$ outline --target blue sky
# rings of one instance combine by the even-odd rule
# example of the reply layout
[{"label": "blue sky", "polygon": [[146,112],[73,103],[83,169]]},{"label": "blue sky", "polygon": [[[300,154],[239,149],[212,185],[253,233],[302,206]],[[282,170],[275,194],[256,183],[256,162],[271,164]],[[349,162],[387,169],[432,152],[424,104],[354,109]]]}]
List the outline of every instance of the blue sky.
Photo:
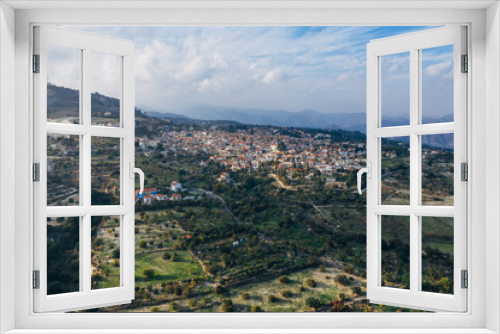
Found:
[{"label": "blue sky", "polygon": [[[136,104],[144,109],[157,111],[176,112],[193,104],[203,104],[247,108],[274,109],[293,111],[312,109],[325,113],[340,112],[366,112],[366,44],[371,40],[426,29],[425,27],[220,27],[102,27],[73,27],[80,30],[131,40],[135,43],[136,55]],[[446,114],[450,109],[449,103],[440,102],[440,108],[433,108],[432,99],[440,99],[441,94],[431,93],[450,90],[450,52],[449,48],[429,53],[423,73],[428,73],[426,87],[432,87],[428,96],[429,113]],[[404,94],[404,82],[408,79],[404,64],[393,63],[387,74],[390,88],[394,97]],[[101,93],[113,95],[110,87],[116,87],[118,81],[105,75],[94,80]],[[391,98],[386,101],[386,111],[388,115],[399,115],[405,98]],[[64,83],[64,76],[52,73],[51,81]]]}]

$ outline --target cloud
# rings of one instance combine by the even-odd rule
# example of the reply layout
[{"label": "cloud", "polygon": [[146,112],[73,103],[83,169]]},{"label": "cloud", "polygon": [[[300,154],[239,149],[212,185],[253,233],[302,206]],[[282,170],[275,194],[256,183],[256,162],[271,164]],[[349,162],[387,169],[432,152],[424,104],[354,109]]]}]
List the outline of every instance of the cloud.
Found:
[{"label": "cloud", "polygon": [[430,65],[425,68],[425,74],[428,76],[432,77],[437,76],[441,74],[451,67],[452,63],[451,61],[446,61],[439,63]]},{"label": "cloud", "polygon": [[[274,27],[256,26],[252,27],[216,26],[156,26],[93,27],[85,26],[72,28],[130,40],[135,43],[136,103],[147,110],[178,112],[181,107],[190,103],[200,103],[247,108],[280,109],[295,111],[306,109],[314,109],[321,112],[365,112],[364,96],[366,88],[366,45],[370,40],[423,29],[419,27],[292,27]],[[404,60],[398,59],[388,65],[396,75],[406,67]],[[53,72],[54,79],[66,84],[65,71]],[[102,81],[99,89],[105,91],[115,83]],[[60,68],[70,68],[70,59],[62,61],[66,64]]]},{"label": "cloud", "polygon": [[286,76],[281,69],[272,69],[266,73],[262,79],[262,82],[268,84],[277,82],[285,79],[287,77]]},{"label": "cloud", "polygon": [[346,81],[350,76],[350,74],[348,73],[344,73],[340,75],[339,75],[337,79],[340,82]]},{"label": "cloud", "polygon": [[394,64],[389,68],[388,72],[390,73],[394,72],[398,69],[399,65],[398,64]]}]

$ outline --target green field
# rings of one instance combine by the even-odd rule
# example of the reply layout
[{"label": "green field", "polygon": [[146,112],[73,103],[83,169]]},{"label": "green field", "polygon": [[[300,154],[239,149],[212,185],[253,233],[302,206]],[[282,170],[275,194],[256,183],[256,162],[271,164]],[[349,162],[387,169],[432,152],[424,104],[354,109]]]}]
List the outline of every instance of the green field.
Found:
[{"label": "green field", "polygon": [[[135,262],[135,283],[137,287],[160,284],[164,282],[177,282],[181,280],[188,280],[203,276],[203,271],[200,263],[192,258],[188,251],[175,251],[175,254],[179,257],[179,262],[174,262],[162,258],[163,252],[158,252],[147,254],[136,255]],[[144,270],[149,268],[153,269],[156,273],[152,279],[145,278],[143,274]],[[172,255],[174,251],[169,251]]]}]

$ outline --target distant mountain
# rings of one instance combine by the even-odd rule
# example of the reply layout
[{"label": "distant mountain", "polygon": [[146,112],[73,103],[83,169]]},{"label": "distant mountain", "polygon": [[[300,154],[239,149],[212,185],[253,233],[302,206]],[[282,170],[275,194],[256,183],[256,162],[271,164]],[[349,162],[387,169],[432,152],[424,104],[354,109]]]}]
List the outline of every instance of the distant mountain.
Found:
[{"label": "distant mountain", "polygon": [[[195,120],[218,120],[233,121],[245,124],[311,128],[326,129],[341,129],[349,131],[358,131],[366,134],[366,113],[320,113],[314,110],[305,110],[297,112],[292,112],[281,110],[271,110],[238,108],[224,107],[200,104],[177,112],[165,113],[154,113],[154,117],[170,118],[174,115],[183,116]],[[445,135],[423,136],[423,144],[433,146],[448,148],[453,148],[453,135],[445,134]],[[394,126],[401,126],[409,124],[409,118],[389,116],[383,118],[383,126],[387,127]],[[424,124],[431,123],[453,122],[453,115],[448,115],[437,117],[429,117],[424,115],[423,120]],[[159,115],[170,115],[163,117]],[[148,114],[153,116],[153,112]]]},{"label": "distant mountain", "polygon": [[168,113],[163,113],[152,111],[145,111],[145,113],[151,117],[157,118],[160,119],[175,119],[190,120],[190,118],[186,116],[180,114]]},{"label": "distant mountain", "polygon": [[[256,125],[284,126],[289,127],[325,129],[329,130],[336,129],[366,133],[366,113],[321,113],[314,110],[304,110],[297,112],[293,112],[281,110],[268,110],[224,107],[198,104],[198,105],[175,112],[159,112],[151,111],[143,112],[136,107],[135,112],[136,117],[151,117],[171,120],[183,123],[214,123],[223,122],[224,124],[237,123]],[[79,94],[78,90],[47,84],[47,110],[49,119],[70,119],[79,115]],[[120,110],[120,100],[97,93],[91,94],[92,118],[118,119]],[[453,148],[453,134],[427,136],[423,137],[423,144],[447,148]],[[410,124],[408,118],[392,117],[384,117],[382,126],[398,126]],[[453,115],[446,115],[438,118],[424,117],[424,123],[453,122]]]},{"label": "distant mountain", "polygon": [[[80,95],[78,90],[54,85],[50,83],[47,86],[47,115],[49,119],[71,119],[79,116],[79,103]],[[120,99],[110,97],[97,93],[91,93],[91,113],[93,118],[96,117],[110,119],[118,119],[120,112]],[[149,117],[136,107],[135,112],[136,117]]]},{"label": "distant mountain", "polygon": [[[296,112],[277,110],[252,109],[225,107],[199,104],[195,106],[177,111],[164,114],[187,116],[192,119],[205,120],[230,120],[245,124],[266,125],[294,127],[319,128],[340,128],[345,130],[358,131],[366,133],[366,113],[322,113],[309,109]],[[409,124],[409,118],[389,116],[383,118],[383,126],[400,126]],[[436,123],[453,121],[453,115],[447,115],[440,117],[424,117],[424,123]],[[156,117],[160,113],[154,113]]]},{"label": "distant mountain", "polygon": [[363,113],[332,113],[330,114],[322,113],[312,110],[305,110],[297,112],[292,112],[281,110],[273,110],[253,109],[224,107],[200,104],[192,107],[170,113],[186,116],[192,119],[207,120],[227,120],[234,121],[245,124],[282,126],[293,127],[320,128],[344,128],[360,124],[365,124],[366,115]]}]

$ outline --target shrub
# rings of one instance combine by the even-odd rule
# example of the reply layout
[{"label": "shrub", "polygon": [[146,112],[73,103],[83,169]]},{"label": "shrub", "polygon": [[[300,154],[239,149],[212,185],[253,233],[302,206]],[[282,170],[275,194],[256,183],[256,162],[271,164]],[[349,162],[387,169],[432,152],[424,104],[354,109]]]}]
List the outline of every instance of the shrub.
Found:
[{"label": "shrub", "polygon": [[267,296],[267,301],[270,303],[276,303],[278,300],[278,298],[272,294]]},{"label": "shrub", "polygon": [[286,276],[281,276],[278,278],[278,282],[282,284],[286,284],[290,282],[290,279]]},{"label": "shrub", "polygon": [[322,265],[319,267],[319,271],[322,273],[325,273],[326,271],[325,267]]},{"label": "shrub", "polygon": [[242,295],[242,299],[245,300],[249,300],[250,298],[250,297],[249,293],[243,293]]},{"label": "shrub", "polygon": [[163,259],[167,260],[171,258],[170,254],[168,252],[164,252],[162,256]]},{"label": "shrub", "polygon": [[140,240],[139,247],[143,249],[147,247],[147,245],[146,241],[142,240],[141,242]]},{"label": "shrub", "polygon": [[255,305],[251,307],[251,312],[262,312],[262,308],[259,306],[258,306]]},{"label": "shrub", "polygon": [[119,259],[120,257],[120,249],[114,249],[112,253],[112,257],[116,259]]},{"label": "shrub", "polygon": [[282,292],[281,290],[281,294],[284,298],[288,298],[287,299],[292,297],[292,292],[289,290],[283,290]]},{"label": "shrub", "polygon": [[182,294],[182,288],[178,286],[174,288],[174,295],[179,296]]},{"label": "shrub", "polygon": [[169,311],[174,312],[178,311],[179,309],[179,305],[176,303],[174,302],[170,304],[169,307]]},{"label": "shrub", "polygon": [[155,275],[155,273],[154,269],[150,268],[145,268],[143,272],[143,276],[148,279],[152,279]]},{"label": "shrub", "polygon": [[320,305],[320,301],[317,299],[312,297],[308,297],[305,302],[306,306],[307,306],[314,309],[315,311]]},{"label": "shrub", "polygon": [[312,288],[316,287],[317,285],[316,281],[313,279],[307,279],[305,283],[306,283],[306,285]]},{"label": "shrub", "polygon": [[350,282],[350,281],[346,275],[340,274],[342,275],[337,275],[334,280],[340,284],[344,285],[348,285]]},{"label": "shrub", "polygon": [[305,290],[303,286],[299,286],[297,289],[297,292],[300,293],[304,291]]},{"label": "shrub", "polygon": [[353,286],[355,287],[351,287],[351,292],[352,290],[353,294],[360,295],[361,293],[361,287],[357,286]]},{"label": "shrub", "polygon": [[343,293],[339,293],[339,298],[337,299],[344,301],[345,299],[345,294]]},{"label": "shrub", "polygon": [[215,294],[219,295],[223,295],[225,293],[225,289],[222,286],[218,285],[217,285],[214,290]]},{"label": "shrub", "polygon": [[231,299],[225,299],[227,300],[223,300],[221,307],[221,311],[224,312],[232,312],[234,311],[233,304]]},{"label": "shrub", "polygon": [[157,306],[153,307],[152,307],[150,311],[153,312],[160,312],[160,308]]}]

